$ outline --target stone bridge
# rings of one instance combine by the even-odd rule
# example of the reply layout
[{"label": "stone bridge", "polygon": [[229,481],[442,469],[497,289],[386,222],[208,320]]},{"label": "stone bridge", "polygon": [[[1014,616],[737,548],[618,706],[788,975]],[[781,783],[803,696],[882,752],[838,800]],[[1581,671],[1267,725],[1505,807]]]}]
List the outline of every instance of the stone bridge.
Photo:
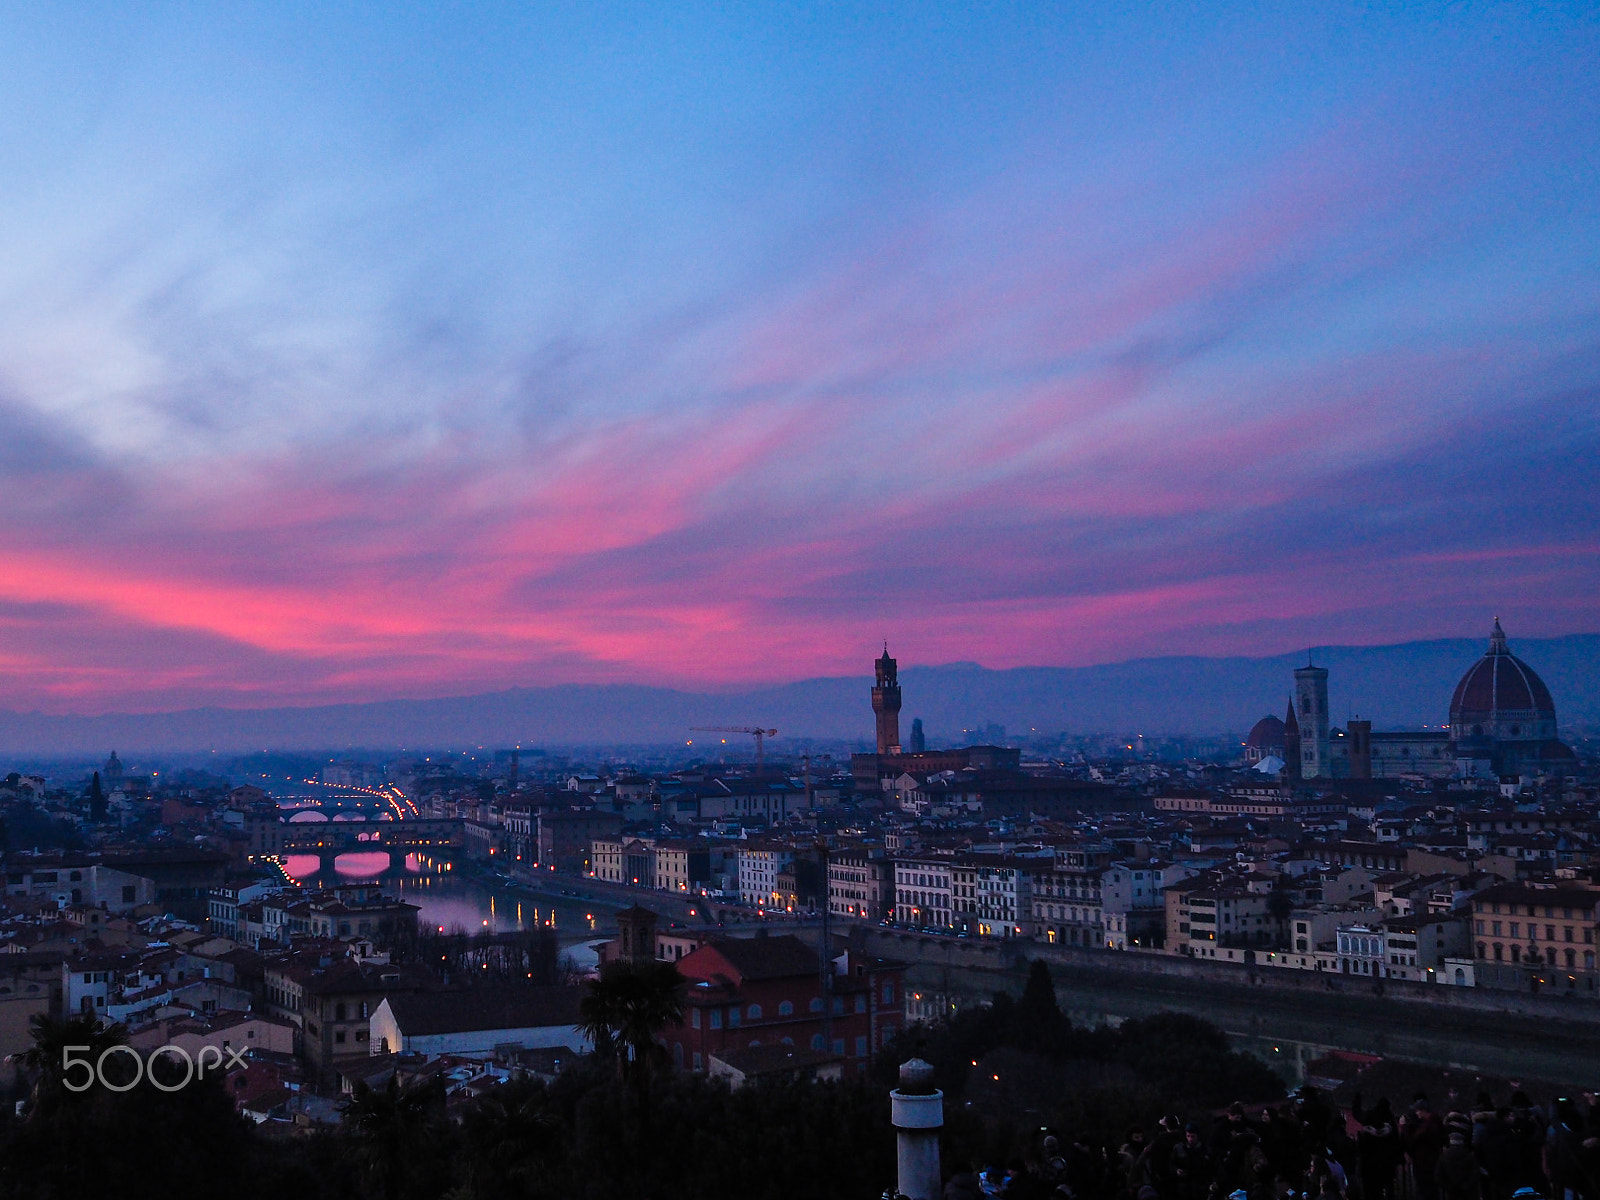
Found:
[{"label": "stone bridge", "polygon": [[403,868],[405,858],[412,853],[439,853],[465,845],[464,822],[458,819],[423,818],[399,821],[351,820],[285,823],[282,836],[282,854],[317,855],[320,861],[319,870],[331,869],[335,859],[346,853],[388,853],[391,869]]}]

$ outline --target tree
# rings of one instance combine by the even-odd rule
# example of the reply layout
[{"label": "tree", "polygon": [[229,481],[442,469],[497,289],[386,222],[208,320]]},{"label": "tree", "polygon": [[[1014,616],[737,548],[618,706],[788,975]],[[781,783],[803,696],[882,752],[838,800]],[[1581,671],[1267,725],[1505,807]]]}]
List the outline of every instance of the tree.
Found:
[{"label": "tree", "polygon": [[1288,920],[1295,906],[1293,895],[1284,887],[1281,879],[1268,896],[1268,913],[1277,922],[1281,923]]},{"label": "tree", "polygon": [[452,1196],[462,1198],[527,1196],[560,1193],[551,1187],[551,1168],[560,1157],[565,1137],[558,1113],[552,1109],[543,1083],[521,1080],[501,1085],[467,1109],[462,1118],[462,1171],[466,1178]]},{"label": "tree", "polygon": [[617,1055],[620,1078],[633,1084],[643,1122],[647,1110],[649,1079],[652,1068],[667,1061],[666,1049],[657,1042],[658,1033],[668,1027],[682,1026],[684,1015],[684,980],[672,963],[653,961],[615,961],[605,964],[580,1003],[580,1026],[599,1052]]},{"label": "tree", "polygon": [[99,771],[93,773],[88,795],[91,822],[100,823],[105,819],[107,808],[107,801]]},{"label": "tree", "polygon": [[351,1099],[342,1108],[343,1129],[355,1146],[367,1194],[385,1200],[398,1200],[407,1191],[429,1195],[429,1184],[438,1172],[439,1157],[432,1152],[444,1115],[444,1084],[439,1077],[401,1087],[397,1074],[392,1076],[384,1089],[374,1089],[364,1083],[357,1083]]},{"label": "tree", "polygon": [[1060,1010],[1048,965],[1041,959],[1035,959],[1031,964],[1021,997],[1016,1005],[1008,1040],[1017,1047],[1051,1053],[1059,1049],[1065,1036],[1070,1031],[1070,1025]]},{"label": "tree", "polygon": [[31,1074],[36,1075],[31,1116],[49,1108],[72,1093],[64,1084],[68,1049],[73,1048],[73,1061],[98,1064],[103,1053],[110,1048],[127,1042],[127,1028],[119,1023],[105,1026],[90,1012],[64,1018],[47,1013],[36,1013],[30,1019],[30,1034],[34,1044],[22,1056],[22,1065]]}]

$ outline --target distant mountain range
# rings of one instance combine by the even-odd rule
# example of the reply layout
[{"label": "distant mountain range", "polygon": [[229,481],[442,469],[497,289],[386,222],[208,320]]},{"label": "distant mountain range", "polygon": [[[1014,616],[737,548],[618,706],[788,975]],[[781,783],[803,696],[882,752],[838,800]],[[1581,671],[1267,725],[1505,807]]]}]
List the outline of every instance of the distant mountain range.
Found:
[{"label": "distant mountain range", "polygon": [[[561,685],[441,699],[254,709],[209,708],[166,713],[58,716],[0,711],[0,754],[40,758],[125,753],[419,747],[632,745],[682,742],[696,725],[768,725],[790,738],[871,739],[870,680],[864,676],[814,679],[754,690],[706,693],[623,685]],[[1283,713],[1301,655],[1263,658],[1164,657],[1082,668],[1045,667],[992,670],[969,663],[903,670],[902,734],[908,740],[912,718],[922,717],[931,745],[963,739],[963,731],[998,723],[1013,737],[1035,730],[1041,733],[1243,734],[1262,715]],[[1487,645],[1483,639],[1455,639],[1370,647],[1326,647],[1313,650],[1314,661],[1330,669],[1330,697],[1336,721],[1353,714],[1371,719],[1376,729],[1444,724],[1454,684]],[[1562,725],[1600,723],[1600,634],[1517,640],[1511,646],[1550,686]]]}]

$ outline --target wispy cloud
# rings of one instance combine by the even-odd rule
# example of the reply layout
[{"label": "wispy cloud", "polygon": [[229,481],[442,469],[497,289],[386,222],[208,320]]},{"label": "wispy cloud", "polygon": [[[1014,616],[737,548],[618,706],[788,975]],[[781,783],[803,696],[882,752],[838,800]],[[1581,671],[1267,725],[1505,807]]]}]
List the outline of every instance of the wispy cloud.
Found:
[{"label": "wispy cloud", "polygon": [[[794,100],[766,102],[728,146],[638,140],[665,126],[614,91],[583,127],[637,132],[630,160],[581,141],[555,142],[513,104],[512,54],[444,106],[458,115],[409,140],[360,82],[320,82],[288,103],[302,125],[272,124],[293,59],[273,62],[218,115],[182,118],[201,149],[128,160],[175,104],[137,82],[183,35],[97,109],[69,169],[41,170],[0,215],[0,301],[0,672],[11,705],[82,709],[422,695],[572,678],[715,685],[855,670],[885,633],[915,662],[1081,663],[1163,652],[1274,652],[1305,643],[1457,634],[1497,607],[1533,634],[1596,626],[1600,305],[1576,282],[1600,245],[1591,191],[1599,100],[1576,59],[1555,48],[1593,30],[1519,27],[1509,36],[1548,66],[1535,98],[1511,88],[1515,63],[1457,77],[1444,50],[1414,53],[1398,17],[1379,59],[1331,57],[1315,84],[1272,74],[1228,112],[1128,112],[1101,130],[1050,111],[1051,73],[982,127],[919,85],[876,112],[804,63],[781,67]],[[810,159],[849,121],[904,153],[880,165]],[[1084,59],[1070,69],[1128,97],[1138,80]],[[1002,38],[992,63],[960,67],[998,81],[1016,47]],[[1559,100],[1558,139],[1535,118]]]}]

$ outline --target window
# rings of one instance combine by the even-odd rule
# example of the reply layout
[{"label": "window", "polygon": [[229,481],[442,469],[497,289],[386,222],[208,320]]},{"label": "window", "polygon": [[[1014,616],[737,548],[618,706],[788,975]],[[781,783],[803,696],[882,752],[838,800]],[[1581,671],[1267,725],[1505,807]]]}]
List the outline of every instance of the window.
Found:
[{"label": "window", "polygon": [[762,1019],[763,1015],[762,1005],[753,1003],[748,1006],[747,1014],[749,1019],[754,1020]]},{"label": "window", "polygon": [[833,1054],[842,1055],[845,1053],[845,1039],[841,1038],[837,1038],[833,1040]]},{"label": "window", "polygon": [[867,997],[865,993],[858,993],[855,998],[855,1013],[865,1013],[867,1006]]},{"label": "window", "polygon": [[710,1028],[715,1030],[723,1028],[722,1009],[710,1009]]},{"label": "window", "polygon": [[337,1043],[342,1044],[346,1042],[346,1031],[340,1030],[335,1033],[334,1041]]},{"label": "window", "polygon": [[342,1021],[346,1019],[346,1003],[340,1002],[335,1005],[335,1011],[334,1015],[336,1020]]},{"label": "window", "polygon": [[855,1043],[855,1053],[857,1057],[865,1057],[868,1051],[867,1046],[868,1038],[864,1035],[856,1036]]},{"label": "window", "polygon": [[885,983],[883,987],[883,1003],[886,1005],[892,1005],[894,998],[894,985],[891,983]]},{"label": "window", "polygon": [[737,1006],[731,1006],[728,1011],[727,1023],[729,1028],[738,1028],[741,1023],[741,1009]]},{"label": "window", "polygon": [[690,1024],[693,1029],[701,1029],[701,1013],[699,1008],[691,1008],[690,1013]]},{"label": "window", "polygon": [[702,1056],[700,1052],[696,1051],[692,1057],[692,1065],[694,1070],[698,1071],[702,1069]]},{"label": "window", "polygon": [[780,1017],[792,1016],[794,1011],[794,1006],[791,1001],[785,1000],[780,1002],[777,1010]]}]

